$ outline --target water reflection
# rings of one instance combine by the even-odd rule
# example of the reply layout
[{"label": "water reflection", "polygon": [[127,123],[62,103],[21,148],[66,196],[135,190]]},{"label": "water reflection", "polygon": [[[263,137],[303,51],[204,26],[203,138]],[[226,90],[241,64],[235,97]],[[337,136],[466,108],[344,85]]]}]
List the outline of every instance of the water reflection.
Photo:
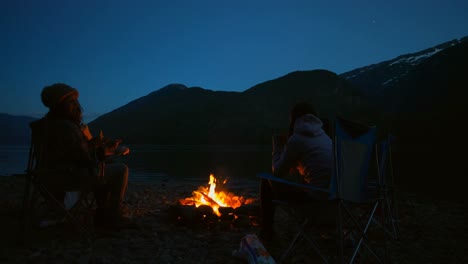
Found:
[{"label": "water reflection", "polygon": [[270,146],[166,146],[144,145],[130,146],[131,150],[131,154],[123,159],[129,165],[131,174],[136,178],[146,174],[150,177],[182,177],[202,179],[208,179],[209,174],[213,173],[218,177],[232,179],[254,179],[257,172],[264,171],[269,171],[271,168],[271,150]]},{"label": "water reflection", "polygon": [[[255,174],[262,171],[269,171],[271,168],[271,150],[270,146],[200,146],[170,146],[148,145],[129,145],[131,150],[130,155],[116,159],[116,161],[122,161],[128,164],[130,169],[130,181],[153,180],[161,180],[177,178],[182,178],[199,179],[203,181],[207,181],[210,173],[214,173],[219,178],[228,178],[230,181],[238,179],[248,179],[255,180]],[[27,165],[29,150],[29,146],[0,146],[0,175],[11,175],[24,173]]]},{"label": "water reflection", "polygon": [[29,150],[29,146],[0,146],[0,176],[8,175],[20,174],[24,173],[27,166]]}]

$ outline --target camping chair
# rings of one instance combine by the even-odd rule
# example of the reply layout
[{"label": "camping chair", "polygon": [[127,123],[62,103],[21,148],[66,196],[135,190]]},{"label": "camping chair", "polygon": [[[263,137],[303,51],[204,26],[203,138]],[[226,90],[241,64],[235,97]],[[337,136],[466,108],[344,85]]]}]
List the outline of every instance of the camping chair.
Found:
[{"label": "camping chair", "polygon": [[[52,170],[47,168],[45,164],[46,146],[46,120],[42,119],[30,123],[31,133],[31,143],[29,153],[29,158],[26,172],[26,176],[21,223],[24,243],[29,239],[30,231],[33,226],[45,227],[62,223],[69,223],[73,224],[84,238],[89,239],[93,237],[94,233],[92,229],[92,210],[95,204],[95,200],[92,192],[94,185],[86,183],[85,185],[66,182],[70,171],[62,170]],[[58,179],[65,179],[61,182],[56,180]]]},{"label": "camping chair", "polygon": [[386,138],[377,144],[377,150],[379,165],[380,180],[379,184],[385,205],[384,207],[385,221],[384,223],[374,220],[377,224],[381,224],[389,236],[394,240],[399,240],[399,218],[398,209],[397,190],[394,177],[392,158],[391,144],[395,139],[393,135],[388,135]]},{"label": "camping chair", "polygon": [[[357,259],[359,252],[361,259],[365,257],[362,248],[367,249],[367,254],[379,262],[385,262],[387,257],[386,234],[381,225],[373,225],[376,213],[380,212],[380,218],[383,223],[387,221],[384,213],[386,205],[384,202],[382,180],[377,152],[376,135],[376,126],[368,127],[339,118],[335,122],[334,150],[335,166],[331,183],[330,194],[331,198],[336,200],[338,204],[338,219],[337,223],[339,240],[339,256],[344,262],[344,241],[348,239],[357,241],[355,246],[352,250],[349,260],[350,264]],[[373,175],[376,179],[376,185],[371,183]]]},{"label": "camping chair", "polygon": [[[386,255],[385,232],[380,232],[383,236],[375,235],[381,225],[371,225],[377,211],[384,212],[381,208],[384,205],[380,185],[380,174],[378,168],[378,161],[376,153],[376,126],[371,127],[340,118],[336,118],[334,126],[334,165],[329,190],[322,190],[309,185],[292,182],[275,177],[267,173],[260,173],[258,177],[308,190],[322,191],[328,194],[328,201],[333,201],[334,207],[335,230],[332,235],[336,243],[334,256],[338,256],[340,262],[352,263],[358,260],[358,255],[361,260],[371,257],[378,262],[385,262]],[[328,263],[332,257],[326,254],[326,248],[319,244],[325,242],[318,236],[312,237],[308,232],[307,224],[312,218],[306,215],[292,241],[281,257],[282,262],[298,244],[300,238],[304,238],[324,263]],[[368,178],[371,167],[375,169],[374,174],[377,178],[376,184],[371,186]],[[382,247],[377,247],[378,243],[371,242],[371,238],[383,238]],[[295,204],[283,199],[280,203],[287,204],[289,208],[295,208]],[[385,216],[382,212],[381,219],[385,222]]]},{"label": "camping chair", "polygon": [[[333,201],[326,200],[322,201],[303,199],[295,197],[291,199],[288,194],[282,193],[281,197],[277,194],[273,194],[273,204],[284,209],[295,222],[293,225],[297,226],[295,233],[292,239],[288,244],[282,253],[278,262],[282,263],[287,260],[288,256],[293,252],[300,243],[303,238],[323,263],[328,263],[329,256],[325,253],[325,247],[321,245],[319,241],[317,241],[319,236],[315,236],[309,235],[309,228],[313,225],[320,223],[321,227],[328,221],[328,226],[325,226],[326,229],[330,229],[329,223],[332,223],[334,229],[335,216],[327,219],[327,213],[331,208],[335,207]],[[319,188],[309,185],[292,181],[274,176],[270,173],[257,173],[257,177],[270,181],[270,183],[275,185],[280,184],[290,187],[288,191],[292,191],[295,187],[299,193],[304,194],[308,191],[321,191],[328,194],[328,190]],[[313,216],[311,216],[304,212],[320,212],[320,220]]]}]

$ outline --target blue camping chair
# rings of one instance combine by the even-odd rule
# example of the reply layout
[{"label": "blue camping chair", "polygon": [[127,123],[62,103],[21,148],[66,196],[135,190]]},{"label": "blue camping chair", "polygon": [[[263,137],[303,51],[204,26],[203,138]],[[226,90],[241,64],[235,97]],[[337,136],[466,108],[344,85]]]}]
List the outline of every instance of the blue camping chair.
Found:
[{"label": "blue camping chair", "polygon": [[399,240],[399,219],[397,195],[397,190],[394,177],[391,144],[395,141],[395,137],[389,134],[386,138],[377,144],[378,152],[379,169],[380,181],[378,186],[380,186],[385,205],[384,208],[385,222],[373,220],[377,222],[375,223],[381,224],[389,236],[394,240]]},{"label": "blue camping chair", "polygon": [[[320,191],[325,193],[328,198],[324,203],[333,202],[335,211],[334,216],[335,230],[332,236],[336,242],[335,256],[342,262],[352,263],[356,261],[372,258],[378,262],[383,262],[387,259],[386,240],[386,235],[380,223],[385,223],[386,221],[382,208],[385,204],[382,192],[382,183],[376,146],[376,126],[367,126],[337,117],[334,124],[334,165],[330,187],[326,190],[276,177],[267,172],[256,175],[260,178],[294,187],[303,190]],[[328,263],[333,256],[327,255],[325,249],[321,243],[320,236],[309,236],[307,225],[311,219],[308,215],[300,223],[298,231],[283,254],[280,261],[284,261],[298,244],[300,238],[304,238],[324,263]],[[286,205],[290,209],[294,209],[296,204],[280,197],[275,197],[274,203]],[[375,238],[379,238],[380,244],[371,241],[370,233]],[[374,221],[377,212],[381,212],[379,221]],[[311,201],[311,205],[315,207],[316,201]],[[370,181],[374,176],[375,182]],[[377,230],[379,235],[375,236]]]}]

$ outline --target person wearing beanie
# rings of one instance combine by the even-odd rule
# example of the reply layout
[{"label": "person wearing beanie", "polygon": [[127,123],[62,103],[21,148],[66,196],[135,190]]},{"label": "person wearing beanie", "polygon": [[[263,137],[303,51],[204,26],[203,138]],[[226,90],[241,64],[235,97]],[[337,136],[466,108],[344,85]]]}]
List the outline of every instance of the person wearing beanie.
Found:
[{"label": "person wearing beanie", "polygon": [[[65,178],[55,179],[64,189],[61,195],[64,196],[68,186],[79,186],[80,190],[86,189],[94,191],[98,207],[96,211],[95,222],[97,228],[104,227],[123,227],[128,220],[122,216],[123,210],[122,203],[127,189],[128,177],[128,166],[123,163],[117,163],[105,164],[105,155],[99,154],[109,152],[99,138],[93,138],[87,126],[82,123],[82,108],[78,100],[79,94],[78,90],[64,83],[56,83],[43,88],[41,94],[41,101],[49,110],[42,120],[47,133],[45,133],[45,142],[46,149],[44,166],[49,169],[70,171]],[[121,143],[114,140],[113,142]]]},{"label": "person wearing beanie", "polygon": [[75,88],[73,88],[66,84],[62,83],[57,83],[52,85],[44,87],[41,93],[41,99],[43,104],[47,107],[51,109],[55,108],[57,105],[68,97],[71,97],[75,99],[78,99],[79,93]]},{"label": "person wearing beanie", "polygon": [[[273,139],[272,170],[275,176],[283,178],[293,178],[300,183],[307,184],[323,189],[328,189],[330,184],[333,162],[333,152],[332,141],[323,128],[323,122],[318,116],[313,106],[306,102],[301,102],[294,105],[290,112],[289,134],[282,137],[274,136]],[[281,197],[281,199],[301,199],[326,200],[328,193],[320,191],[309,191],[303,194],[296,189],[291,189],[286,186],[270,181],[266,179],[262,179],[260,189],[261,210],[262,216],[261,236],[271,236],[273,233],[273,220],[275,208],[272,201],[274,197]]]}]

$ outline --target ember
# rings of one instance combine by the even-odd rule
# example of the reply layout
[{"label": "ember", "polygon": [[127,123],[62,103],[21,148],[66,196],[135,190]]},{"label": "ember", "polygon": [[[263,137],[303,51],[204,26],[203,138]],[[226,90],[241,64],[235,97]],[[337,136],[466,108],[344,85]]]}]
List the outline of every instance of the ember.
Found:
[{"label": "ember", "polygon": [[[195,205],[197,208],[201,205],[207,205],[211,207],[216,215],[221,216],[219,209],[221,207],[226,207],[237,208],[245,204],[249,204],[253,202],[253,199],[246,199],[241,196],[237,196],[229,192],[219,191],[216,189],[217,185],[217,180],[212,173],[210,174],[209,187],[200,186],[197,191],[193,191],[193,196],[188,198],[181,199],[179,200],[180,204],[185,205]],[[219,185],[224,185],[227,180],[225,180]]]}]

